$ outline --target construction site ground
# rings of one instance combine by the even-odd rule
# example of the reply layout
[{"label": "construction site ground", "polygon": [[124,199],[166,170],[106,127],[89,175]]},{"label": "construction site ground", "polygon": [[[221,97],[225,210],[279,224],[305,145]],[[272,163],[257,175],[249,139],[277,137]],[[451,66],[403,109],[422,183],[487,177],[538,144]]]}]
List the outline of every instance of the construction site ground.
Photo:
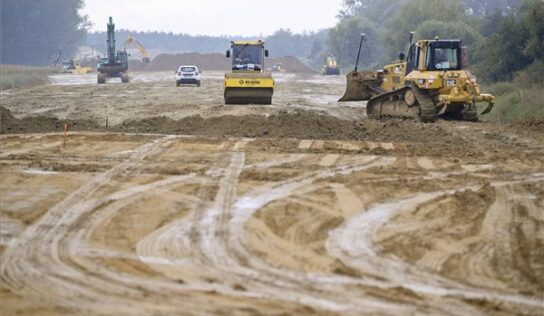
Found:
[{"label": "construction site ground", "polygon": [[427,124],[400,120],[375,121],[365,118],[364,103],[337,104],[345,86],[345,77],[276,73],[277,84],[272,106],[222,106],[222,72],[203,72],[202,87],[175,87],[173,72],[132,73],[132,83],[96,85],[96,75],[56,75],[51,78],[52,85],[2,91],[2,134],[0,138],[0,290],[2,315],[488,315],[542,315],[544,308],[544,144],[542,122],[512,125],[445,121]]}]

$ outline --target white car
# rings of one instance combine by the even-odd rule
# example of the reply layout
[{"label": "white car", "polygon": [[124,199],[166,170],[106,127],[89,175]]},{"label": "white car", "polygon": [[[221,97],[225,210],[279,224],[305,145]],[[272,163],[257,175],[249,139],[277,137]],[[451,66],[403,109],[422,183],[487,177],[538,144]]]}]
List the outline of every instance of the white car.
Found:
[{"label": "white car", "polygon": [[190,65],[186,65],[184,66],[180,66],[176,73],[176,86],[178,86],[188,84],[194,84],[199,87],[200,87],[201,81],[200,76],[200,72],[197,66]]}]

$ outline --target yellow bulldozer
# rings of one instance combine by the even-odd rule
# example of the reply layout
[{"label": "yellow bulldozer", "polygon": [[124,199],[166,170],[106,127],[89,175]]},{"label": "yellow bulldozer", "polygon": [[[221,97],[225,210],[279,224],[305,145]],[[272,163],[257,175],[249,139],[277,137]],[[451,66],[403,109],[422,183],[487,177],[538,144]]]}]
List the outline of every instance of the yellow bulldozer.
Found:
[{"label": "yellow bulldozer", "polygon": [[336,58],[332,56],[327,56],[325,62],[325,63],[322,68],[322,75],[340,75],[340,70],[338,66]]},{"label": "yellow bulldozer", "polygon": [[[424,122],[431,122],[440,117],[458,120],[477,121],[480,115],[489,113],[494,106],[495,98],[491,95],[481,93],[480,88],[471,72],[466,69],[468,56],[466,47],[463,47],[461,40],[442,40],[437,37],[433,40],[422,40],[412,43],[414,32],[410,36],[410,46],[407,58],[401,53],[398,60],[386,66],[381,71],[357,71],[357,67],[347,75],[347,85],[345,95],[338,101],[368,101],[366,109],[368,117],[379,119],[386,117],[417,118]],[[487,108],[479,115],[476,105],[479,102],[488,102]],[[361,47],[364,40],[364,33],[361,37]],[[358,59],[361,51],[359,48]]]},{"label": "yellow bulldozer", "polygon": [[264,72],[264,58],[268,56],[268,52],[265,48],[263,41],[260,40],[256,41],[231,41],[231,50],[226,51],[226,58],[232,58],[232,72],[225,74],[224,87],[224,100],[225,104],[271,104],[275,83],[270,72]]}]

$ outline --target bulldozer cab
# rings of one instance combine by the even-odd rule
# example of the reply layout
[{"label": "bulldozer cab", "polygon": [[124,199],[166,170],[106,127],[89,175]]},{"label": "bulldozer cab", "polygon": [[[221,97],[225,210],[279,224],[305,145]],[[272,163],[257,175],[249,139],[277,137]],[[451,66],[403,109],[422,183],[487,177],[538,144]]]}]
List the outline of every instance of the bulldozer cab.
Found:
[{"label": "bulldozer cab", "polygon": [[462,42],[459,40],[423,40],[411,45],[408,58],[407,73],[408,75],[412,70],[427,71],[438,71],[461,70],[466,64],[466,48],[462,47]]},{"label": "bulldozer cab", "polygon": [[[262,72],[264,69],[264,57],[268,57],[268,51],[264,49],[264,42],[259,40],[260,41],[235,41],[231,42],[232,56],[232,70],[236,72],[248,72],[257,71]],[[231,58],[231,52],[231,50],[227,51],[227,58]]]}]

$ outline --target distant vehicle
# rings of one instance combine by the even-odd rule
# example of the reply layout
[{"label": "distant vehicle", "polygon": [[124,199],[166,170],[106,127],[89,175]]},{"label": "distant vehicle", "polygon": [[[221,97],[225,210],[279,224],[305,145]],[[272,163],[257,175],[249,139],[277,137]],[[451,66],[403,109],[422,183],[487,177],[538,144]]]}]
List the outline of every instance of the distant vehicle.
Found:
[{"label": "distant vehicle", "polygon": [[282,63],[275,63],[277,64],[273,64],[270,70],[273,72],[285,72],[285,69]]},{"label": "distant vehicle", "polygon": [[74,70],[76,69],[73,58],[69,60],[66,60],[62,62],[62,72],[65,73],[70,73]]},{"label": "distant vehicle", "polygon": [[333,56],[327,56],[325,62],[325,63],[322,68],[322,75],[340,75],[340,70],[338,66],[336,58]]},{"label": "distant vehicle", "polygon": [[201,86],[200,72],[197,66],[191,65],[186,65],[184,66],[180,66],[178,70],[176,72],[176,86],[184,85],[187,84],[193,84],[200,88],[200,84]]}]

